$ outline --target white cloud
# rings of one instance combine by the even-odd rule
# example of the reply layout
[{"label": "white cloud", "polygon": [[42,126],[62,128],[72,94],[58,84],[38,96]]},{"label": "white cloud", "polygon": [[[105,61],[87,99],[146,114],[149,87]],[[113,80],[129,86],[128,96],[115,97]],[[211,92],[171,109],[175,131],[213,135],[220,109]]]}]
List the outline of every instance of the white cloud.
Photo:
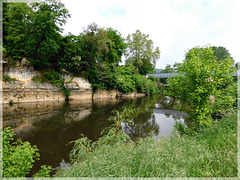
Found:
[{"label": "white cloud", "polygon": [[65,27],[65,33],[70,32],[74,34],[79,34],[85,26],[93,22],[97,23],[100,27],[111,27],[121,32],[123,37],[133,33],[138,29],[143,33],[148,34],[153,41],[155,46],[159,46],[161,53],[161,57],[157,64],[157,67],[164,68],[166,64],[172,64],[175,62],[181,62],[184,58],[185,51],[196,46],[202,46],[210,44],[217,46],[223,46],[227,48],[236,61],[240,61],[240,53],[238,49],[240,40],[239,32],[240,32],[239,26],[240,18],[238,11],[240,7],[240,1],[236,0],[197,0],[193,1],[187,0],[100,0],[79,1],[75,0],[63,0],[63,2],[72,15]]}]

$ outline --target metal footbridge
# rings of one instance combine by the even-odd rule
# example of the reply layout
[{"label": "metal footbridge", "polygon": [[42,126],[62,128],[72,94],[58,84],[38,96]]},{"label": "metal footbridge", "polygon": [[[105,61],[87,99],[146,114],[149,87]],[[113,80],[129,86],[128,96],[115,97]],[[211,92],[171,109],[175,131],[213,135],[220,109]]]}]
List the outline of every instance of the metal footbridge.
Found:
[{"label": "metal footbridge", "polygon": [[[147,74],[146,76],[148,79],[151,75],[152,76],[155,78],[166,78],[173,77],[179,73],[149,73],[151,74]],[[237,77],[238,76],[239,78],[240,74],[240,70],[238,70],[234,75],[234,77]]]}]

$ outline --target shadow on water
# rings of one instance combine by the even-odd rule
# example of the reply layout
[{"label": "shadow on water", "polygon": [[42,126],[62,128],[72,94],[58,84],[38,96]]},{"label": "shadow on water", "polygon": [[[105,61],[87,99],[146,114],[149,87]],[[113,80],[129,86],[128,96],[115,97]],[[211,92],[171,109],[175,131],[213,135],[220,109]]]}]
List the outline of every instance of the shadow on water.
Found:
[{"label": "shadow on water", "polygon": [[148,96],[140,98],[129,99],[107,99],[87,100],[64,102],[49,102],[27,103],[15,104],[11,106],[5,104],[3,107],[3,123],[4,127],[11,126],[16,134],[16,138],[28,141],[33,145],[37,145],[40,153],[40,160],[35,162],[34,167],[29,176],[30,176],[39,170],[41,165],[51,165],[55,170],[69,162],[69,153],[72,149],[72,145],[70,142],[80,138],[81,134],[83,134],[94,141],[101,136],[99,135],[103,129],[110,126],[112,124],[107,119],[113,115],[112,111],[117,110],[121,111],[125,107],[139,108],[138,109],[132,120],[133,123],[122,123],[122,126],[126,133],[133,139],[141,137],[146,137],[150,135],[158,139],[163,135],[169,135],[172,131],[174,125],[176,121],[180,121],[184,122],[184,118],[186,118],[186,114],[175,110],[181,103],[168,97],[162,97],[158,95],[153,96]]}]

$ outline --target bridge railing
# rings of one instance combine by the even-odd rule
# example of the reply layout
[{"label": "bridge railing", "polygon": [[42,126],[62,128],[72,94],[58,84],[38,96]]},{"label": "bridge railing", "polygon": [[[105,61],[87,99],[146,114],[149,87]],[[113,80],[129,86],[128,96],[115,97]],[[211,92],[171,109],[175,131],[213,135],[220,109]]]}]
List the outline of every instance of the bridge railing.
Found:
[{"label": "bridge railing", "polygon": [[[147,74],[146,76],[148,79],[151,75],[152,76],[155,78],[166,78],[173,77],[179,73],[149,73],[151,74]],[[234,77],[240,77],[240,70],[236,70],[238,71],[234,74]]]},{"label": "bridge railing", "polygon": [[148,77],[152,76],[156,78],[166,78],[173,77],[179,73],[150,73],[152,74],[147,74],[147,78],[150,78]]}]

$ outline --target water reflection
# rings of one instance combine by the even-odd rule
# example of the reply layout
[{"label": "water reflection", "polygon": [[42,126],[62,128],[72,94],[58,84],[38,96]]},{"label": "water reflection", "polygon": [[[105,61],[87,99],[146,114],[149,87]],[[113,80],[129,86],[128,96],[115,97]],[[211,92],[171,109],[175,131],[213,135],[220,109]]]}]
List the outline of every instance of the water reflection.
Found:
[{"label": "water reflection", "polygon": [[153,96],[147,96],[147,97],[131,99],[108,99],[86,100],[65,102],[23,103],[10,106],[8,104],[4,104],[3,109],[3,123],[4,127],[11,126],[16,134],[16,138],[20,138],[38,146],[41,156],[39,161],[37,161],[32,172],[30,173],[36,173],[42,164],[52,165],[54,169],[64,165],[65,162],[69,162],[69,153],[72,148],[72,144],[70,142],[79,138],[83,134],[93,140],[97,140],[100,136],[101,131],[112,124],[107,120],[112,114],[113,116],[112,110],[117,110],[122,111],[123,107],[138,109],[136,113],[132,118],[132,123],[122,123],[122,127],[129,136],[134,139],[141,137],[146,137],[150,135],[158,139],[163,135],[168,135],[172,132],[172,128],[176,121],[184,121],[186,114],[175,110],[173,110],[183,105],[178,101],[169,97]]},{"label": "water reflection", "polygon": [[122,126],[124,130],[132,139],[143,138],[144,138],[150,135],[157,139],[158,139],[162,136],[168,136],[172,133],[174,125],[175,125],[176,121],[181,121],[183,124],[185,119],[189,116],[185,113],[173,109],[179,109],[179,108],[184,105],[179,101],[170,97],[161,97],[157,96],[155,97],[151,97],[150,102],[147,98],[141,100],[143,101],[140,103],[142,108],[137,111],[141,111],[136,114],[136,115],[132,120],[131,122],[123,123],[122,122]]}]

